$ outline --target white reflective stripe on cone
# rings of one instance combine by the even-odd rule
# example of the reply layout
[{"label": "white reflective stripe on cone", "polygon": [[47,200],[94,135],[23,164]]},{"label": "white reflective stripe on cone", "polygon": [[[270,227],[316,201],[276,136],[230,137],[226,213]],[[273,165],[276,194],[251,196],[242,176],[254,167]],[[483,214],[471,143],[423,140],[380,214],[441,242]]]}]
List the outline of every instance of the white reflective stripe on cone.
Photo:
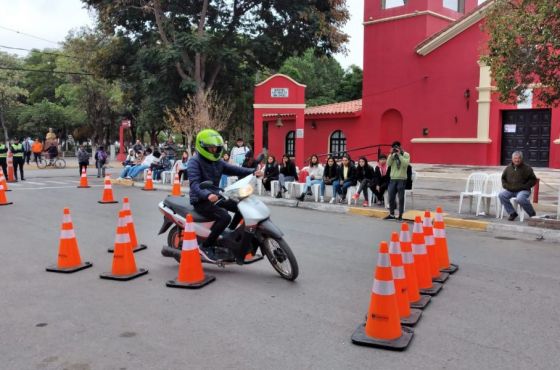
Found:
[{"label": "white reflective stripe on cone", "polygon": [[105,184],[104,187],[104,189],[108,190],[106,189],[111,189],[111,185],[109,184]]},{"label": "white reflective stripe on cone", "polygon": [[121,234],[116,234],[115,243],[118,244],[130,243],[130,238],[128,233],[123,233]]},{"label": "white reflective stripe on cone", "polygon": [[378,257],[378,261],[377,266],[382,267],[391,267],[389,255],[384,253],[379,253]]},{"label": "white reflective stripe on cone", "polygon": [[182,250],[187,251],[194,250],[198,250],[198,244],[196,240],[192,239],[188,240],[183,240],[182,249]]},{"label": "white reflective stripe on cone", "polygon": [[404,267],[402,266],[395,267],[395,265],[392,269],[393,279],[405,279],[405,274]]},{"label": "white reflective stripe on cone", "polygon": [[398,242],[392,242],[394,241],[390,242],[389,250],[389,254],[400,254],[401,252],[400,243]]},{"label": "white reflective stripe on cone", "polygon": [[414,258],[412,253],[410,252],[403,252],[402,254],[403,264],[413,264],[414,262]]},{"label": "white reflective stripe on cone", "polygon": [[127,211],[130,210],[130,207],[128,202],[125,202],[123,205],[123,210]]},{"label": "white reflective stripe on cone", "polygon": [[424,218],[423,222],[423,226],[428,227],[432,226],[432,222],[431,218],[425,217],[427,218]]},{"label": "white reflective stripe on cone", "polygon": [[383,281],[375,279],[374,280],[373,286],[372,288],[372,292],[379,295],[387,296],[395,294],[395,288],[393,280],[387,281]]},{"label": "white reflective stripe on cone", "polygon": [[434,236],[437,238],[443,238],[447,235],[446,234],[444,229],[435,228],[434,231]]},{"label": "white reflective stripe on cone", "polygon": [[64,214],[63,217],[63,223],[70,223],[72,222],[71,215],[69,214]]},{"label": "white reflective stripe on cone", "polygon": [[435,218],[436,222],[437,221],[443,222],[443,215],[440,213],[436,213]]},{"label": "white reflective stripe on cone", "polygon": [[414,256],[415,255],[422,255],[427,253],[426,246],[423,244],[412,244],[412,248]]},{"label": "white reflective stripe on cone", "polygon": [[411,240],[410,233],[408,232],[401,232],[399,238],[401,243],[404,242],[410,242]]},{"label": "white reflective stripe on cone", "polygon": [[71,230],[61,230],[60,237],[60,239],[74,239],[75,237],[75,233],[73,229]]},{"label": "white reflective stripe on cone", "polygon": [[413,233],[422,233],[423,235],[423,228],[421,223],[415,223],[413,227]]},{"label": "white reflective stripe on cone", "polygon": [[127,222],[127,224],[133,223],[133,220],[132,215],[128,215],[126,218]]},{"label": "white reflective stripe on cone", "polygon": [[433,245],[435,244],[434,237],[431,235],[426,235],[425,238],[425,244],[428,245]]}]

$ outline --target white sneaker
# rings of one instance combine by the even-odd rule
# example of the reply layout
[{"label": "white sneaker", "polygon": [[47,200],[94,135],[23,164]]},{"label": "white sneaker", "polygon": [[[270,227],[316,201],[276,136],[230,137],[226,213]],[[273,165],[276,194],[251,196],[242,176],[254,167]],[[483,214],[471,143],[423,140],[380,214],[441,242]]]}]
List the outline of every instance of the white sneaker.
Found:
[{"label": "white sneaker", "polygon": [[334,196],[329,202],[329,204],[334,204],[336,200],[336,199]]},{"label": "white sneaker", "polygon": [[324,203],[324,198],[322,195],[320,198],[320,202],[323,203]]}]

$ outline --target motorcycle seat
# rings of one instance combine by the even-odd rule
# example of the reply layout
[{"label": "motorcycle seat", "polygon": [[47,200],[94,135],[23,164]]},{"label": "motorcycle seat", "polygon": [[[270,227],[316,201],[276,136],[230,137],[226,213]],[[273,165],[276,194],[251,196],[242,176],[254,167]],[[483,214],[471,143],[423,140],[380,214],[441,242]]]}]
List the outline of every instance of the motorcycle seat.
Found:
[{"label": "motorcycle seat", "polygon": [[193,217],[193,221],[198,223],[205,222],[213,222],[214,220],[209,219],[203,216],[196,212],[193,206],[189,203],[187,199],[183,197],[173,196],[168,196],[164,201],[164,205],[170,208],[177,214],[181,215],[182,217],[186,217],[186,215],[190,213]]}]

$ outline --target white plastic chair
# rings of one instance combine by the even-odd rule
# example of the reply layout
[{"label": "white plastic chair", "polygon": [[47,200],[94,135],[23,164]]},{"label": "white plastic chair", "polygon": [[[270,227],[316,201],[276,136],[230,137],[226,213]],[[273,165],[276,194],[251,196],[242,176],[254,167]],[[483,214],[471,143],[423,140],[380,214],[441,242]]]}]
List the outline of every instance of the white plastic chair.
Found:
[{"label": "white plastic chair", "polygon": [[[516,198],[511,198],[510,201],[516,212],[519,216],[519,221],[522,222],[524,221],[525,212],[519,203],[518,203]],[[500,217],[502,220],[505,210],[505,208],[502,204],[501,208]]]},{"label": "white plastic chair", "polygon": [[465,191],[460,193],[460,200],[458,213],[461,214],[462,203],[464,197],[470,197],[470,212],[472,212],[472,207],[473,199],[477,198],[481,195],[483,190],[484,184],[488,176],[486,173],[475,172],[470,175],[469,176],[465,187]]},{"label": "white plastic chair", "polygon": [[488,175],[484,183],[483,189],[477,200],[476,216],[482,214],[481,209],[481,205],[484,199],[486,202],[486,214],[490,214],[490,206],[493,200],[495,202],[496,214],[496,218],[499,218],[500,206],[500,202],[498,196],[502,188],[501,177],[501,173],[493,173]]}]

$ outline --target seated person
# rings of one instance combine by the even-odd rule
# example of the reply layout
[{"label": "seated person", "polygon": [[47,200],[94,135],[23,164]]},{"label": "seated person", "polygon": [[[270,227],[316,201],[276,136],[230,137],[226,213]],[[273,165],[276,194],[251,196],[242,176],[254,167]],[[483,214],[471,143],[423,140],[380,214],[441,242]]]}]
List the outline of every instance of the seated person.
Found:
[{"label": "seated person", "polygon": [[167,171],[171,169],[171,163],[165,152],[163,154],[162,152],[159,162],[155,163],[152,163],[150,167],[152,171],[153,175],[153,180],[158,181],[162,180],[161,179],[161,173],[165,171]]},{"label": "seated person", "polygon": [[376,198],[375,203],[384,204],[384,194],[388,188],[388,186],[390,179],[390,169],[387,165],[387,156],[382,153],[379,157],[377,166],[375,167],[374,174],[374,180],[372,186],[372,191]]},{"label": "seated person", "polygon": [[368,189],[372,188],[374,177],[374,170],[368,163],[366,157],[360,157],[358,161],[358,165],[356,169],[356,177],[358,186],[356,192],[352,197],[355,201],[359,200],[360,192],[362,192],[364,197],[364,201],[362,205],[365,207],[369,205],[368,200],[369,198],[368,193]]},{"label": "seated person", "polygon": [[537,179],[532,168],[523,162],[523,152],[517,151],[512,154],[512,163],[504,169],[502,176],[502,186],[505,190],[499,193],[499,198],[506,211],[509,215],[508,221],[513,221],[519,216],[509,200],[515,198],[524,211],[532,218],[536,213],[529,199],[531,192],[531,188],[536,184]]},{"label": "seated person", "polygon": [[297,199],[300,201],[304,201],[306,195],[312,195],[311,189],[312,185],[316,184],[321,185],[323,181],[322,179],[324,170],[322,165],[320,163],[317,155],[311,155],[309,166],[304,168],[304,170],[307,170],[308,174],[305,179],[305,185],[303,189],[302,193]]},{"label": "seated person", "polygon": [[[143,160],[143,156],[140,154],[136,156],[135,156],[134,160],[129,164],[125,165],[118,179],[120,180],[126,178],[131,178],[130,173],[131,170],[136,166],[138,166],[142,164]],[[152,153],[152,151],[149,147],[146,151],[148,155]]]},{"label": "seated person", "polygon": [[[157,151],[154,151],[146,156],[142,162],[142,164],[132,167],[129,172],[128,175],[129,178],[134,178],[147,169],[150,168],[151,164],[155,162],[158,162],[160,157],[161,157],[161,153]],[[145,151],[148,153],[148,150]]]},{"label": "seated person", "polygon": [[56,145],[55,144],[51,144],[46,151],[48,159],[53,160],[58,157],[58,150]]},{"label": "seated person", "polygon": [[266,191],[271,191],[271,182],[279,179],[279,170],[278,165],[273,155],[269,155],[266,164],[264,168],[264,174],[262,180],[263,185]]}]

